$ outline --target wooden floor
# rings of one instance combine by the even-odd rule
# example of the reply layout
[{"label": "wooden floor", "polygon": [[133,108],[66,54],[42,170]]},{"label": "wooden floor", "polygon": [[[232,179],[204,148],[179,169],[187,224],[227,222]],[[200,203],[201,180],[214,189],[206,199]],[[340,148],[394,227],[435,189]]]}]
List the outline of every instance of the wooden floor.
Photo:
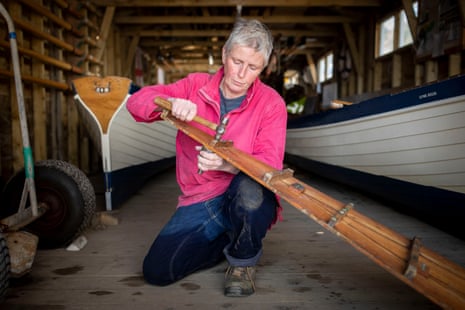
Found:
[{"label": "wooden floor", "polygon": [[[39,251],[30,274],[12,283],[5,302],[0,309],[45,309],[49,310],[70,309],[82,310],[91,309],[107,310],[112,309],[271,309],[282,310],[315,309],[319,310],[332,309],[438,309],[429,300],[376,265],[341,239],[329,232],[285,202],[284,219],[268,233],[264,243],[264,253],[259,264],[256,282],[257,293],[247,298],[229,298],[223,296],[223,283],[225,263],[211,269],[197,273],[168,287],[154,287],[145,283],[141,275],[141,262],[154,237],[172,213],[178,192],[174,170],[170,170],[155,177],[122,207],[113,213],[121,220],[118,226],[93,227],[85,233],[89,243],[80,252],[70,252],[63,249]],[[426,246],[438,252],[465,267],[465,243],[411,218],[402,215],[370,199],[336,184],[302,174],[296,174],[298,178],[341,201],[354,203],[358,211],[409,237],[420,236]],[[97,187],[98,198],[102,201],[102,191]]]}]

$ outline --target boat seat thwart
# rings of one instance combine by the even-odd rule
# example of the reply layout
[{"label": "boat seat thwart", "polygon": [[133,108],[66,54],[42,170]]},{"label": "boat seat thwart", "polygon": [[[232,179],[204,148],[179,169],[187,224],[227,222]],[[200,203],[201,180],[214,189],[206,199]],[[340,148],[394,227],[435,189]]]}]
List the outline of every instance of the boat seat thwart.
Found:
[{"label": "boat seat thwart", "polygon": [[[417,237],[410,240],[402,235],[356,211],[352,203],[345,204],[317,190],[294,177],[291,169],[278,170],[234,147],[233,143],[219,143],[210,135],[201,130],[175,118],[169,113],[163,113],[163,117],[170,123],[201,144],[207,149],[215,153],[285,200],[325,228],[346,241],[377,264],[414,289],[445,309],[465,309],[465,268],[449,260],[424,246]],[[171,109],[171,103],[161,98],[156,98],[154,103],[168,111]],[[197,116],[193,121],[203,120],[199,123],[209,122]]]}]

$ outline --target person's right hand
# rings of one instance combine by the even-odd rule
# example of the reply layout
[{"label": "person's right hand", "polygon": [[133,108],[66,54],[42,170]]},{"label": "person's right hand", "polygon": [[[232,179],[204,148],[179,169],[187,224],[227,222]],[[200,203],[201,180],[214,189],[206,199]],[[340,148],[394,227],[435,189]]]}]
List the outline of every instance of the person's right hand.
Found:
[{"label": "person's right hand", "polygon": [[197,105],[189,100],[178,98],[171,98],[167,99],[172,103],[172,110],[171,112],[174,117],[183,121],[191,121],[196,116],[197,112]]}]

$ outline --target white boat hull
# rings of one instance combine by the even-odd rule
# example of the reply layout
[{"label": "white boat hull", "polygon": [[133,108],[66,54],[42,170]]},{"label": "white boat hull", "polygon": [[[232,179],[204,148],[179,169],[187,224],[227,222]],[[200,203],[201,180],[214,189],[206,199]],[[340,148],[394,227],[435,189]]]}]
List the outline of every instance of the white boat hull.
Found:
[{"label": "white boat hull", "polygon": [[[295,122],[291,120],[287,131],[286,154],[288,159],[298,163],[302,168],[311,167],[320,174],[364,190],[372,191],[374,195],[387,199],[394,199],[395,203],[418,204],[412,208],[419,212],[427,210],[431,217],[441,208],[451,216],[465,217],[465,76],[441,82],[394,95],[388,95],[377,101],[367,101],[322,114],[305,117]],[[433,193],[435,197],[436,209],[422,200]],[[407,101],[399,108],[388,108],[383,112],[383,106],[389,107],[403,100]],[[415,198],[413,192],[423,197]],[[348,119],[344,120],[343,114],[347,114]]]},{"label": "white boat hull", "polygon": [[[106,78],[86,77],[74,81],[76,92],[75,98],[82,119],[88,131],[102,158],[102,166],[105,177],[105,197],[106,209],[110,210],[121,204],[134,191],[138,189],[133,186],[143,184],[147,178],[170,166],[174,165],[175,157],[175,143],[176,129],[163,121],[148,123],[136,122],[126,109],[126,103],[131,94],[131,80],[119,77],[110,77]],[[99,109],[108,102],[108,108],[104,110]]]}]

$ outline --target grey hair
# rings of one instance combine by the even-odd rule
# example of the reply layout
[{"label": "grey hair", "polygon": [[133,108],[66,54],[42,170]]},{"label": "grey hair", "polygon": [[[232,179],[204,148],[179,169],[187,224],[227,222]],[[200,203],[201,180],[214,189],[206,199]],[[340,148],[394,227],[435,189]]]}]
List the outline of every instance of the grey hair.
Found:
[{"label": "grey hair", "polygon": [[252,48],[257,52],[259,52],[263,54],[265,62],[264,67],[268,66],[269,59],[273,49],[273,38],[270,31],[266,25],[257,20],[247,20],[243,18],[239,18],[235,23],[231,33],[224,46],[226,54],[228,55],[234,45],[239,45]]}]

